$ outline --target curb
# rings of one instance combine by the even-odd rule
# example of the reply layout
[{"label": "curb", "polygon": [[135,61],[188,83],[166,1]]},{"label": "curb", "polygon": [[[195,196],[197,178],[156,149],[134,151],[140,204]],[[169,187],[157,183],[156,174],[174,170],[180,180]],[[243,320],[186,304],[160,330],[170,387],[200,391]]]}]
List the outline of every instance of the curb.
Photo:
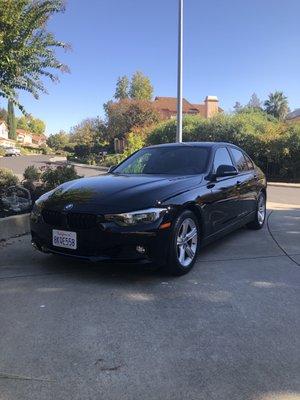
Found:
[{"label": "curb", "polygon": [[48,162],[52,163],[61,162],[65,162],[67,161],[66,157],[60,156],[54,156],[50,158],[49,158]]},{"label": "curb", "polygon": [[51,163],[56,163],[63,162],[67,164],[68,165],[72,165],[76,167],[79,167],[84,168],[97,170],[107,172],[109,168],[108,167],[104,167],[86,164],[78,163],[70,161],[66,161],[68,160],[64,157],[53,157],[49,159],[50,164]]},{"label": "curb", "polygon": [[87,164],[83,164],[72,162],[68,161],[70,162],[67,162],[67,164],[76,166],[77,167],[85,168],[90,169],[98,170],[107,172],[109,168],[105,167],[91,165]]},{"label": "curb", "polygon": [[0,240],[6,240],[16,236],[23,235],[30,232],[29,214],[23,214],[21,215],[17,215],[4,218],[0,218]]},{"label": "curb", "polygon": [[300,190],[300,184],[298,183],[292,183],[276,182],[268,182],[268,186],[280,187],[295,188],[299,188]]}]

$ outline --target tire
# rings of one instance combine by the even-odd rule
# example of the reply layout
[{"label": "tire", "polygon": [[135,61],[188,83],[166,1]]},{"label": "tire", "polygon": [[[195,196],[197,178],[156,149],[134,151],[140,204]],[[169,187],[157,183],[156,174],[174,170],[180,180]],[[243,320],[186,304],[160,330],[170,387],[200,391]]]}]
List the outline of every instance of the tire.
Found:
[{"label": "tire", "polygon": [[265,195],[262,191],[259,195],[257,202],[256,212],[255,213],[255,217],[253,221],[247,224],[247,228],[254,230],[259,230],[263,228],[266,218],[266,197]]},{"label": "tire", "polygon": [[[177,276],[183,275],[189,272],[194,266],[200,246],[200,226],[196,216],[192,211],[186,210],[178,216],[173,225],[173,230],[172,230],[170,246],[166,266],[165,264],[165,269],[169,274]],[[190,232],[190,239],[187,241],[187,236]],[[187,234],[184,236],[184,231]],[[178,243],[182,242],[182,244]]]}]

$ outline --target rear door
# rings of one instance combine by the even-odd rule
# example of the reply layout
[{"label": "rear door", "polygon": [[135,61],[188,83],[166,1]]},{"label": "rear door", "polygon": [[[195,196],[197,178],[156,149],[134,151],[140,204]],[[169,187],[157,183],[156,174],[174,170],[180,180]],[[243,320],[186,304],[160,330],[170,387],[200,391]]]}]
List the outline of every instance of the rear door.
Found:
[{"label": "rear door", "polygon": [[242,218],[256,209],[257,183],[257,177],[255,172],[253,163],[251,160],[244,152],[237,148],[230,146],[230,151],[235,165],[239,172],[238,180],[237,185],[239,194],[239,198],[240,212],[239,218]]},{"label": "rear door", "polygon": [[[238,176],[228,177],[216,178],[216,181],[208,183],[208,185],[211,189],[211,200],[208,205],[211,230],[211,234],[222,230],[233,223],[238,217],[239,213],[239,192],[237,186]],[[217,169],[220,165],[234,165],[228,150],[225,146],[216,149],[214,156],[212,170],[212,174],[216,173]]]}]

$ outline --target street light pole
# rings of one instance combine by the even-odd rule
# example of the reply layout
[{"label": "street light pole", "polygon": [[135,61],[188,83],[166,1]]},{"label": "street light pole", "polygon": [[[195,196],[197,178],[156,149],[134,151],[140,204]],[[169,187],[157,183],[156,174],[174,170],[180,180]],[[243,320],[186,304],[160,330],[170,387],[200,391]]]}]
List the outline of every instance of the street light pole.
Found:
[{"label": "street light pole", "polygon": [[179,16],[178,39],[178,86],[177,91],[178,89],[177,98],[177,129],[176,142],[182,142],[182,126],[183,104],[183,31],[184,23],[183,25],[184,7],[184,0],[179,0]]}]

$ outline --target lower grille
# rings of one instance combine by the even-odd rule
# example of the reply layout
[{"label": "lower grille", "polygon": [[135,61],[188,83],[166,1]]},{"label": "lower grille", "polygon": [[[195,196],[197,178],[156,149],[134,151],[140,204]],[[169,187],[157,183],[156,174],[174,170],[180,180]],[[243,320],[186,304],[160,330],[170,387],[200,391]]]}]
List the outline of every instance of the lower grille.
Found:
[{"label": "lower grille", "polygon": [[[45,209],[42,211],[42,215],[44,222],[52,226],[60,228],[65,228],[69,229],[78,230],[91,229],[97,227],[98,216],[93,214],[77,213],[63,213],[59,211]],[[99,222],[101,219],[99,217]]]}]

